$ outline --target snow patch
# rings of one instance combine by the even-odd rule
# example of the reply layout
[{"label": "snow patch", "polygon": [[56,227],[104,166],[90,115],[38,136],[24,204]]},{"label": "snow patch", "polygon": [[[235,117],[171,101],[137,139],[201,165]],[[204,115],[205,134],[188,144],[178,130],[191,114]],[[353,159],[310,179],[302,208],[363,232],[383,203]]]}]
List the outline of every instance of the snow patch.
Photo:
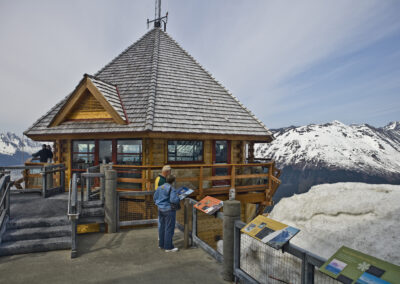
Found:
[{"label": "snow patch", "polygon": [[400,185],[377,185],[361,183],[337,183],[335,184],[325,184],[314,186],[306,193],[282,199],[274,208],[270,215],[271,218],[300,229],[301,231],[292,239],[292,243],[323,257],[328,258],[339,248],[344,245],[395,264],[400,266],[400,228],[399,224],[400,216]]}]

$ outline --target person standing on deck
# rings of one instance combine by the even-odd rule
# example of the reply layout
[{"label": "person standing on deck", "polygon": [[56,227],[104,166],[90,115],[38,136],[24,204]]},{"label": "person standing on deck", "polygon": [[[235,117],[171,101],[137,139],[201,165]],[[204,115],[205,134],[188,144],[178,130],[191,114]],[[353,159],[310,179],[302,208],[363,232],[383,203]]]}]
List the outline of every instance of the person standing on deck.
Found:
[{"label": "person standing on deck", "polygon": [[[158,187],[162,185],[166,182],[166,177],[171,174],[171,168],[169,165],[165,165],[162,169],[161,174],[158,175],[155,180],[155,189],[156,191]],[[160,220],[158,217],[158,228],[160,228]]]},{"label": "person standing on deck", "polygon": [[155,181],[155,189],[156,191],[158,187],[162,185],[166,182],[166,177],[171,174],[171,167],[169,165],[165,165],[162,169],[162,170],[161,174],[158,175]]},{"label": "person standing on deck", "polygon": [[178,248],[174,247],[172,240],[174,233],[176,218],[176,212],[175,205],[179,204],[180,200],[175,189],[174,189],[172,185],[175,180],[175,176],[169,174],[166,178],[166,183],[158,187],[154,195],[154,201],[158,208],[159,224],[158,230],[159,234],[159,248],[163,249],[167,252],[174,252],[178,251]]},{"label": "person standing on deck", "polygon": [[46,143],[45,145],[44,143],[42,146],[42,149],[36,153],[32,154],[32,157],[36,158],[39,157],[40,162],[43,163],[47,163],[49,156],[49,155]]},{"label": "person standing on deck", "polygon": [[47,148],[48,158],[48,163],[52,163],[53,161],[53,154],[52,149],[50,145],[47,145],[46,148]]}]

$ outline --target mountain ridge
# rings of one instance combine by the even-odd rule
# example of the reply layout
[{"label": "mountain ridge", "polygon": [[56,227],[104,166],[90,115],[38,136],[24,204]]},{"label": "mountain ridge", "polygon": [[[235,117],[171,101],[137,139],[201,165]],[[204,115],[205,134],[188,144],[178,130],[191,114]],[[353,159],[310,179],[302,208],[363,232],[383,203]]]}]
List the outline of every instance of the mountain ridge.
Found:
[{"label": "mountain ridge", "polygon": [[275,140],[269,144],[257,144],[255,148],[255,157],[273,159],[282,170],[282,184],[276,195],[276,203],[280,198],[308,191],[311,186],[322,183],[345,182],[355,182],[378,183],[400,184],[400,122],[392,122],[383,127],[376,127],[366,124],[355,124],[347,125],[336,120],[325,124],[311,124],[303,126],[293,126],[270,130],[274,133]]},{"label": "mountain ridge", "polygon": [[41,149],[42,143],[40,142],[36,142],[25,136],[21,137],[12,132],[8,132],[4,133],[0,133],[0,166],[10,166],[17,165],[21,164],[32,155],[32,153],[39,151]]}]

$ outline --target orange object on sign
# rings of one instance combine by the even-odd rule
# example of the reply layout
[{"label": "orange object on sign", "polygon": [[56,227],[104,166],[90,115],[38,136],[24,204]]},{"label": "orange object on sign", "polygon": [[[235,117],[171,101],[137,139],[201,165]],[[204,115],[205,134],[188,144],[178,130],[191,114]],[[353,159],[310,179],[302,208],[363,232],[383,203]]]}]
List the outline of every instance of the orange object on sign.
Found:
[{"label": "orange object on sign", "polygon": [[207,214],[211,215],[217,212],[223,205],[223,201],[220,200],[210,196],[207,196],[195,204],[194,207],[199,210]]}]

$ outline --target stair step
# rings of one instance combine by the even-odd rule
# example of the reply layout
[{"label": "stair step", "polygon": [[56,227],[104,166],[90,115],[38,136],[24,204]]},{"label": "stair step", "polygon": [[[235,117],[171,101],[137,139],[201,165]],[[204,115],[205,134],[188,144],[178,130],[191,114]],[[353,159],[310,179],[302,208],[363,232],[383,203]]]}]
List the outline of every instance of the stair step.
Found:
[{"label": "stair step", "polygon": [[12,242],[5,242],[0,245],[0,256],[1,256],[30,253],[35,252],[42,252],[54,250],[66,250],[71,248],[71,237],[60,237],[56,238],[39,239],[31,240],[24,240]]},{"label": "stair step", "polygon": [[85,217],[89,217],[104,216],[104,208],[102,207],[97,207],[93,208],[82,208],[82,212],[81,212],[80,216]]},{"label": "stair step", "polygon": [[18,229],[11,229],[6,231],[2,238],[2,242],[14,241],[39,239],[54,238],[67,236],[71,236],[71,225],[65,225],[63,226],[41,227],[26,228]]},{"label": "stair step", "polygon": [[7,225],[7,230],[14,229],[30,228],[41,227],[62,226],[71,224],[70,223],[70,222],[66,216],[62,216],[64,217],[60,217],[38,218],[29,218],[13,219],[9,220],[8,224]]},{"label": "stair step", "polygon": [[100,200],[96,200],[92,201],[84,201],[82,205],[83,208],[90,208],[103,207],[102,201]]},{"label": "stair step", "polygon": [[76,220],[78,224],[93,224],[98,223],[96,224],[101,224],[105,223],[104,216],[94,216],[84,217],[80,216],[80,218]]}]

